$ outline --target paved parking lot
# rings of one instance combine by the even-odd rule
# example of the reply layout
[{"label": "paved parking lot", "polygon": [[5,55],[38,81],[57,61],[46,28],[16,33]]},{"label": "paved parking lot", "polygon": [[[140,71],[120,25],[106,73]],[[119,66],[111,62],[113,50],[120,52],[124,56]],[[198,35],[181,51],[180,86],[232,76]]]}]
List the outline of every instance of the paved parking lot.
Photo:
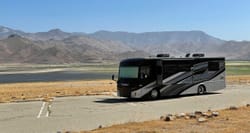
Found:
[{"label": "paved parking lot", "polygon": [[170,113],[191,112],[197,110],[219,109],[226,108],[232,105],[239,106],[250,103],[250,87],[246,85],[231,85],[225,89],[211,94],[199,96],[187,96],[175,98],[170,98],[153,101],[129,101],[122,98],[111,96],[85,96],[73,97],[55,98],[51,105],[50,111],[52,111],[50,115],[48,113],[48,104],[40,101],[36,102],[12,103],[0,104],[0,126],[1,132],[10,133],[51,133],[59,131],[73,130],[77,131],[82,130],[88,130],[96,128],[100,125],[107,126],[126,122],[150,120],[155,119],[159,119],[160,116],[164,114]]}]

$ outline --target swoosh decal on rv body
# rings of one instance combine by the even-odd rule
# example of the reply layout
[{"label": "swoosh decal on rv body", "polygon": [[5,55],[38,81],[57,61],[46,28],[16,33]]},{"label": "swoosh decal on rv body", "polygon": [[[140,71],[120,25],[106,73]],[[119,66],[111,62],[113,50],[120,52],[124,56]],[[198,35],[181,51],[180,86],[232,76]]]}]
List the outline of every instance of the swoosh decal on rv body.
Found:
[{"label": "swoosh decal on rv body", "polygon": [[[156,86],[156,81],[154,81],[141,88],[137,90],[131,92],[131,97],[136,98],[140,98],[142,97],[149,92],[154,89],[157,85]],[[174,74],[167,78],[163,80],[163,84],[165,84],[170,81],[171,81],[177,77],[185,73],[186,72],[179,72],[175,74]]]}]

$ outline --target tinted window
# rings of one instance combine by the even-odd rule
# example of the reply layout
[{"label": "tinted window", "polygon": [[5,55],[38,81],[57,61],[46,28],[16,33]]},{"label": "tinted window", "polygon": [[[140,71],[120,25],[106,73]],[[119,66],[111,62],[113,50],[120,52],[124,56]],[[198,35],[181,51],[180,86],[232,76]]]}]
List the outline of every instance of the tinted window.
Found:
[{"label": "tinted window", "polygon": [[220,67],[219,62],[209,62],[208,65],[208,70],[211,71],[216,71],[220,69]]},{"label": "tinted window", "polygon": [[139,74],[141,79],[144,79],[149,78],[150,74],[150,67],[146,66],[142,66],[141,68],[140,66],[140,74]]},{"label": "tinted window", "polygon": [[180,63],[182,62],[173,64],[168,63],[170,64],[165,64],[163,69],[164,73],[174,74],[175,73],[182,71],[190,71],[191,65],[192,64],[184,63]]},{"label": "tinted window", "polygon": [[138,75],[139,67],[120,67],[119,74],[119,78],[138,78]]}]

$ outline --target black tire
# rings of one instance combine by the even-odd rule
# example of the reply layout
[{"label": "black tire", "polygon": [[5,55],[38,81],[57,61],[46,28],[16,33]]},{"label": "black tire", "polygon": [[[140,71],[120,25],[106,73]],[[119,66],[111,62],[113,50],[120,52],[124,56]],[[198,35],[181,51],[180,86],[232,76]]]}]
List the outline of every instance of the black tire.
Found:
[{"label": "black tire", "polygon": [[200,95],[207,93],[206,92],[206,87],[203,85],[199,85],[197,89],[197,94]]},{"label": "black tire", "polygon": [[160,97],[160,93],[157,89],[153,89],[150,93],[150,98],[156,100],[154,99],[158,99]]}]

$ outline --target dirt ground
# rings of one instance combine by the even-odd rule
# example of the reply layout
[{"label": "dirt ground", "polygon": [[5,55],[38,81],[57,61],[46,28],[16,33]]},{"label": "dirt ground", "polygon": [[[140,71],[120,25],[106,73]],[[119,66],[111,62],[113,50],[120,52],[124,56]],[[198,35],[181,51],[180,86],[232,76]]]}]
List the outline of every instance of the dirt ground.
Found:
[{"label": "dirt ground", "polygon": [[[189,119],[181,118],[176,119],[172,121],[168,121],[158,120],[142,122],[134,122],[118,125],[114,125],[110,127],[106,127],[97,129],[90,131],[81,131],[80,133],[167,133],[165,132],[172,133],[249,133],[250,131],[250,107],[242,107],[235,110],[231,110],[227,109],[218,111],[220,116],[209,118],[208,117],[206,122],[198,122],[197,120],[198,118]],[[68,132],[71,133],[78,133],[80,132]]]},{"label": "dirt ground", "polygon": [[[0,103],[7,102],[26,101],[33,100],[37,100],[50,97],[69,96],[93,95],[97,95],[104,94],[108,95],[113,93],[109,93],[111,92],[116,92],[116,82],[111,80],[98,80],[94,81],[71,81],[49,82],[44,82],[22,83],[18,83],[0,84]],[[226,80],[227,84],[250,84],[250,75],[239,75],[235,76],[227,76]]]},{"label": "dirt ground", "polygon": [[106,94],[112,94],[109,92],[115,92],[116,90],[116,84],[114,81],[110,80],[99,80],[95,81],[81,81],[49,82],[20,83],[0,84],[0,103],[3,102],[10,102],[23,101],[36,100],[40,100],[52,97],[69,96],[91,95]]}]

